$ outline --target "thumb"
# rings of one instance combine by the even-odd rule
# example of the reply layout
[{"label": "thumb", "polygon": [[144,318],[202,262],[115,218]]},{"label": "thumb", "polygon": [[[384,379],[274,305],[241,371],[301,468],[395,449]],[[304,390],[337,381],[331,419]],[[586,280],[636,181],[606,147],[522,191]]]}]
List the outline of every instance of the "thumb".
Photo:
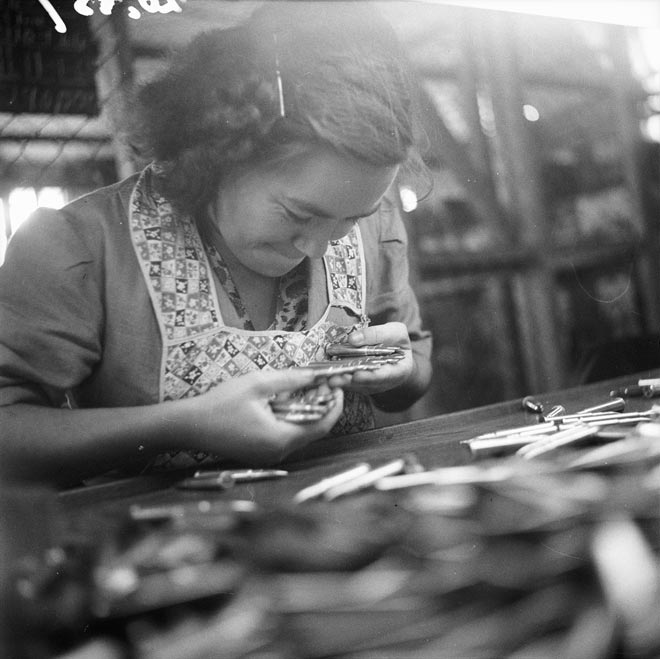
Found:
[{"label": "thumb", "polygon": [[388,345],[395,345],[401,342],[403,338],[408,336],[406,326],[402,323],[393,321],[382,325],[373,325],[358,331],[353,332],[348,335],[348,342],[355,346],[383,344]]}]

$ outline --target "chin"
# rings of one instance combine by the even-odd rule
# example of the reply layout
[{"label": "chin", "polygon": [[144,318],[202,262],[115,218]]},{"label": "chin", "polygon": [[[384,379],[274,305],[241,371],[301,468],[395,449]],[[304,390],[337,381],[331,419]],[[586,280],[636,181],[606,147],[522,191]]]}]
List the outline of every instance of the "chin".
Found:
[{"label": "chin", "polygon": [[284,276],[296,267],[302,261],[289,261],[285,262],[264,264],[263,262],[253,264],[250,268],[252,270],[263,277],[278,278]]},{"label": "chin", "polygon": [[303,261],[305,257],[291,258],[281,254],[277,254],[275,258],[270,254],[270,258],[265,258],[259,261],[254,262],[251,267],[256,272],[264,276],[273,277],[280,277],[286,274],[298,266]]}]

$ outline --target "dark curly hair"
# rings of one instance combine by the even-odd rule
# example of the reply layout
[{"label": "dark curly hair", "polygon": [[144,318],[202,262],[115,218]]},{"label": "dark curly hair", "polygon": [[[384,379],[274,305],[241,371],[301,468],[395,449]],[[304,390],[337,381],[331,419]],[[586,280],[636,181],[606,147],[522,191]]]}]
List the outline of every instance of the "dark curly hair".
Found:
[{"label": "dark curly hair", "polygon": [[[129,115],[133,120],[129,131],[131,143],[142,156],[159,164],[161,191],[180,208],[192,212],[211,201],[223,176],[236,168],[281,157],[288,146],[313,142],[329,145],[338,151],[375,165],[418,164],[423,169],[416,148],[411,75],[404,54],[391,27],[367,3],[275,2],[262,4],[242,26],[200,33],[184,50],[174,54],[169,66],[159,77],[138,89]],[[276,71],[280,67],[284,115],[281,111]]]}]

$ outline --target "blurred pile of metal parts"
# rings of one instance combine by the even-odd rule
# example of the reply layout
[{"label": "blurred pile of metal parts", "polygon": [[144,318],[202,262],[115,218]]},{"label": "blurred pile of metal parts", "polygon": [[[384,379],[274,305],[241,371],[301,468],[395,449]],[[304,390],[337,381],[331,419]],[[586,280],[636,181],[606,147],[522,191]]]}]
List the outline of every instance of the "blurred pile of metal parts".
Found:
[{"label": "blurred pile of metal parts", "polygon": [[[374,465],[363,462],[347,465],[320,481],[307,484],[287,502],[267,506],[240,499],[183,499],[175,504],[127,507],[111,533],[48,551],[39,562],[23,565],[16,571],[17,608],[35,631],[29,638],[26,656],[79,657],[75,652],[93,651],[104,657],[166,659],[211,657],[267,659],[370,659],[507,658],[654,659],[660,656],[660,441],[660,410],[655,406],[631,423],[611,423],[629,418],[615,398],[608,407],[559,414],[518,429],[465,442],[472,461],[462,466],[427,468],[410,455]],[[284,473],[247,473],[243,479],[288,478]],[[499,450],[483,451],[481,441],[506,440]],[[534,455],[520,450],[526,446],[544,447]]]}]

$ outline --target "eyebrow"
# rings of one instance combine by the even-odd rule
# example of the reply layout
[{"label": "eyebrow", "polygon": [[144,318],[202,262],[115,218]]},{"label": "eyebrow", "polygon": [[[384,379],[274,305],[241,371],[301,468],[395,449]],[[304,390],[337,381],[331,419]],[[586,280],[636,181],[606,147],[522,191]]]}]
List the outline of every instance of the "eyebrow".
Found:
[{"label": "eyebrow", "polygon": [[[323,219],[331,219],[332,216],[323,210],[307,202],[293,198],[286,198],[286,201],[295,206],[301,211]],[[370,216],[380,208],[382,202],[380,200],[372,209],[365,213],[344,218],[342,219],[350,221],[357,220]]]}]

